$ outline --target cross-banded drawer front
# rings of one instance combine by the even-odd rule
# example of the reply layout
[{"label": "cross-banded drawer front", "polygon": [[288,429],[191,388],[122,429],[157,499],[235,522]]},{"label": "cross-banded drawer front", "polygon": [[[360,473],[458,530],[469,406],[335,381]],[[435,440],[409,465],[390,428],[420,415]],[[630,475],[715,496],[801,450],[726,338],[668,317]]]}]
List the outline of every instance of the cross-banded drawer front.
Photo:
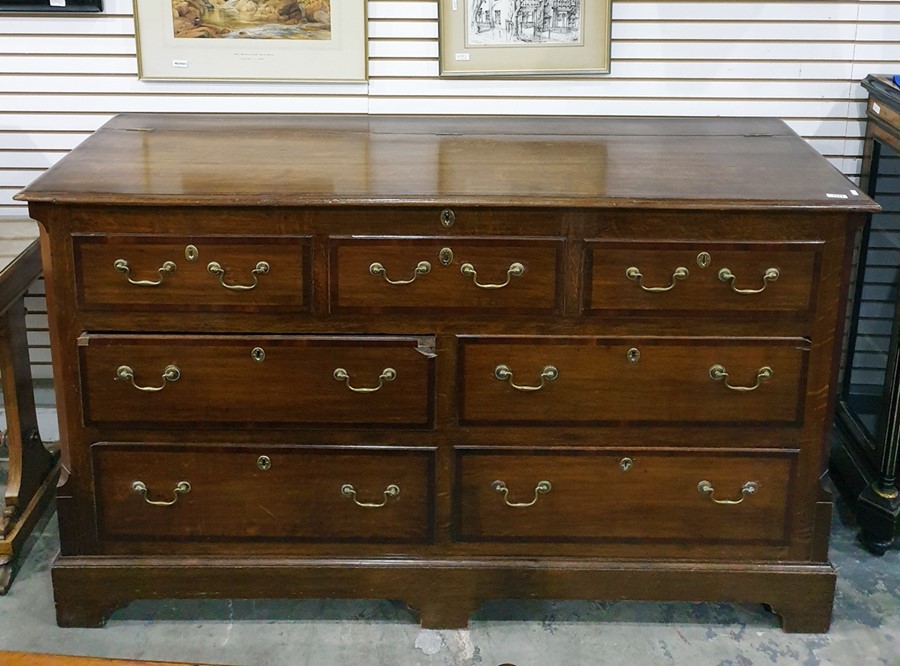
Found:
[{"label": "cross-banded drawer front", "polygon": [[645,539],[651,541],[702,541],[706,542],[753,541],[780,544],[786,539],[791,478],[797,456],[791,452],[753,453],[646,450],[545,450],[501,452],[495,449],[465,449],[457,451],[457,535],[464,541],[541,540],[556,541]]},{"label": "cross-banded drawer front", "polygon": [[556,238],[530,239],[500,238],[414,238],[331,238],[331,283],[332,310],[404,310],[439,309],[538,312],[554,312],[559,309],[562,297],[562,268],[564,240]]},{"label": "cross-banded drawer front", "polygon": [[99,526],[101,538],[192,539],[293,539],[313,541],[376,541],[420,543],[432,540],[434,453],[430,448],[347,448],[268,446],[207,446],[113,443],[92,446]]},{"label": "cross-banded drawer front", "polygon": [[100,423],[144,424],[175,427],[197,422],[208,423],[337,424],[355,426],[427,427],[433,423],[434,337],[225,336],[175,335],[85,335],[80,339],[85,421]]},{"label": "cross-banded drawer front", "polygon": [[193,310],[219,310],[252,311],[262,307],[295,312],[306,311],[309,307],[309,237],[190,237],[111,235],[107,236],[74,236],[74,245],[77,289],[80,303],[86,308]]},{"label": "cross-banded drawer front", "polygon": [[460,337],[459,391],[460,421],[469,424],[561,425],[612,422],[677,423],[768,423],[784,425],[801,423],[809,343],[802,339],[775,338],[729,339],[561,337]]},{"label": "cross-banded drawer front", "polygon": [[586,243],[585,310],[673,310],[703,314],[712,311],[788,311],[807,312],[812,308],[821,246],[820,242],[763,244],[759,243],[651,242],[636,242],[591,240]]}]

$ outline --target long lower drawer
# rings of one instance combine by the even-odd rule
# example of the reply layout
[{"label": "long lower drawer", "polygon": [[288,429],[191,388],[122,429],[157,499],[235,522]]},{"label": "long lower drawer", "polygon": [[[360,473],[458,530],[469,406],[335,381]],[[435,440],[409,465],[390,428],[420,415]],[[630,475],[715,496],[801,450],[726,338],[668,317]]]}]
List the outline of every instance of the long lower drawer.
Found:
[{"label": "long lower drawer", "polygon": [[158,428],[197,423],[251,423],[366,426],[427,427],[433,424],[434,394],[434,338],[429,336],[269,336],[84,334],[79,340],[85,421],[91,423],[148,424]]},{"label": "long lower drawer", "polygon": [[649,542],[752,542],[768,545],[784,544],[789,527],[789,500],[796,454],[789,452],[759,452],[650,450],[620,451],[582,449],[514,451],[472,448],[456,450],[456,537],[462,541],[575,541],[638,540]]},{"label": "long lower drawer", "polygon": [[459,341],[460,359],[460,422],[476,425],[508,424],[543,425],[622,423],[704,423],[801,425],[809,344],[802,338],[660,338],[522,336],[518,337],[462,336]]},{"label": "long lower drawer", "polygon": [[165,445],[137,443],[99,443],[92,446],[98,522],[100,539],[265,540],[339,541],[428,543],[433,535],[434,450],[415,447],[330,447]]}]

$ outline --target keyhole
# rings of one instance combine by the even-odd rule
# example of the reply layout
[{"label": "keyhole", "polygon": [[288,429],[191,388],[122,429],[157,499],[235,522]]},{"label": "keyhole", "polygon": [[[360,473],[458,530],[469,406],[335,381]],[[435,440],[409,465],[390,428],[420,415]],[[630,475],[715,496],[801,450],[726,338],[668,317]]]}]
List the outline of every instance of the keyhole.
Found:
[{"label": "keyhole", "polygon": [[267,456],[263,455],[258,458],[257,462],[257,466],[260,470],[265,471],[269,470],[271,467],[271,459]]},{"label": "keyhole", "polygon": [[628,350],[626,355],[627,359],[630,363],[636,363],[640,358],[640,351],[636,348],[632,348]]},{"label": "keyhole", "polygon": [[448,227],[452,226],[455,221],[455,215],[453,211],[449,209],[444,209],[440,215],[440,219],[443,226]]},{"label": "keyhole", "polygon": [[633,466],[633,460],[629,458],[624,458],[620,461],[619,465],[623,472],[629,471]]},{"label": "keyhole", "polygon": [[266,355],[264,350],[259,347],[255,347],[251,352],[251,356],[255,362],[261,362],[265,360]]}]

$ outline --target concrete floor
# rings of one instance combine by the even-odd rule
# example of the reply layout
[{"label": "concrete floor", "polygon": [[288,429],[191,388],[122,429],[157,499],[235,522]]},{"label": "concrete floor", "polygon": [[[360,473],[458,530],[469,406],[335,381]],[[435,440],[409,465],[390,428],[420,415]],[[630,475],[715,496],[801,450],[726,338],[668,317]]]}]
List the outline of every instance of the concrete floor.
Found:
[{"label": "concrete floor", "polygon": [[[56,515],[47,515],[31,541],[31,548],[8,595],[0,598],[0,650],[254,666],[499,666],[663,665],[720,666],[789,665],[900,666],[900,550],[895,549],[878,559],[856,545],[853,518],[838,497],[829,556],[838,573],[833,626],[827,635],[784,635],[775,617],[758,605],[668,603],[512,601],[486,603],[464,631],[422,631],[402,604],[386,601],[138,601],[115,613],[104,629],[59,629],[55,623],[49,567],[59,548]],[[41,410],[41,431],[47,440],[55,436],[52,410]]]}]

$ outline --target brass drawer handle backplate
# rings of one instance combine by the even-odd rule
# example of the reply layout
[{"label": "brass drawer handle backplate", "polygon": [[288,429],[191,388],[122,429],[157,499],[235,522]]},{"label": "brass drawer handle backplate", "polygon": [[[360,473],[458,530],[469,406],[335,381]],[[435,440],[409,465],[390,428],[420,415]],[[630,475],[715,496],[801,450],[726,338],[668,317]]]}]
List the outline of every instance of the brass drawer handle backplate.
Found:
[{"label": "brass drawer handle backplate", "polygon": [[359,393],[371,393],[380,390],[385,382],[393,381],[397,376],[397,371],[389,367],[382,371],[378,378],[378,385],[373,387],[355,387],[350,384],[350,376],[346,369],[342,368],[336,368],[333,373],[334,380],[343,381],[351,391]]},{"label": "brass drawer handle backplate", "polygon": [[496,367],[494,371],[494,377],[499,380],[508,382],[511,387],[517,390],[527,392],[540,390],[545,387],[545,382],[555,380],[559,375],[558,369],[552,365],[548,365],[543,368],[540,377],[541,381],[539,385],[535,386],[530,386],[518,385],[513,382],[513,373],[508,365],[502,364]]},{"label": "brass drawer handle backplate", "polygon": [[148,392],[157,392],[163,390],[168,383],[178,381],[180,377],[180,371],[177,366],[169,364],[165,367],[162,375],[163,383],[161,386],[141,386],[135,383],[134,372],[130,366],[124,365],[119,366],[116,371],[116,380],[126,381],[130,381],[133,387],[141,391]]},{"label": "brass drawer handle backplate", "polygon": [[385,267],[380,262],[373,262],[369,267],[370,274],[377,277],[382,277],[388,283],[394,285],[405,285],[414,282],[419,276],[428,274],[431,270],[431,264],[425,260],[419,262],[414,270],[413,277],[407,280],[393,280],[387,277]]},{"label": "brass drawer handle backplate", "polygon": [[512,278],[522,276],[525,271],[525,266],[519,262],[515,262],[510,265],[507,271],[507,277],[505,282],[498,284],[483,284],[478,282],[477,277],[477,272],[473,264],[466,262],[460,266],[460,271],[462,275],[472,278],[474,285],[483,289],[498,289],[503,288],[509,285]]},{"label": "brass drawer handle backplate", "polygon": [[534,497],[531,502],[519,503],[510,502],[508,499],[509,490],[504,481],[496,480],[491,483],[491,488],[497,492],[502,494],[504,503],[508,506],[515,508],[526,508],[534,505],[538,500],[540,494],[545,494],[550,492],[552,488],[551,483],[545,480],[538,481],[534,491]]},{"label": "brass drawer handle backplate", "polygon": [[170,275],[176,271],[176,264],[171,261],[165,261],[157,271],[160,276],[158,280],[135,280],[130,277],[130,268],[126,259],[117,259],[114,263],[115,270],[124,274],[128,282],[133,285],[140,286],[146,286],[153,287],[161,285],[166,275]]},{"label": "brass drawer handle backplate", "polygon": [[342,495],[351,499],[357,506],[365,508],[380,508],[385,506],[390,498],[395,498],[400,494],[400,490],[399,486],[395,484],[391,484],[387,486],[383,493],[385,499],[380,503],[366,503],[358,501],[356,497],[357,492],[352,484],[343,484],[340,491]]},{"label": "brass drawer handle backplate", "polygon": [[714,498],[714,487],[708,480],[702,480],[697,486],[699,494],[709,497],[714,503],[722,505],[734,505],[742,503],[746,497],[757,492],[758,488],[758,483],[751,481],[746,482],[741,489],[741,495],[740,499],[734,500],[722,500]]},{"label": "brass drawer handle backplate", "polygon": [[208,264],[207,269],[210,274],[219,277],[219,282],[224,288],[235,291],[247,291],[256,288],[258,284],[258,276],[268,274],[270,270],[270,265],[264,261],[259,261],[251,272],[253,279],[253,283],[248,285],[236,284],[229,284],[225,282],[225,270],[219,262],[213,261]]},{"label": "brass drawer handle backplate", "polygon": [[636,281],[644,291],[656,293],[662,292],[666,292],[674,288],[678,280],[683,280],[689,277],[689,270],[684,266],[677,267],[673,273],[671,284],[664,287],[648,287],[643,284],[643,275],[637,267],[632,266],[626,269],[626,278],[632,281]]},{"label": "brass drawer handle backplate", "polygon": [[709,374],[712,379],[718,381],[724,381],[724,385],[731,390],[741,392],[748,392],[756,390],[762,383],[768,380],[773,376],[774,372],[771,367],[765,366],[759,369],[756,376],[756,383],[752,386],[739,386],[731,385],[728,381],[729,374],[724,366],[716,364],[710,367]]},{"label": "brass drawer handle backplate", "polygon": [[142,496],[145,502],[154,506],[171,506],[177,502],[181,494],[185,494],[191,491],[191,484],[186,481],[181,481],[177,483],[174,489],[174,498],[170,501],[164,501],[152,500],[148,498],[148,487],[140,480],[133,482],[132,487],[133,492]]},{"label": "brass drawer handle backplate", "polygon": [[732,271],[726,267],[719,270],[718,276],[721,281],[730,283],[731,290],[735,293],[740,294],[757,294],[762,292],[770,282],[776,282],[780,275],[780,271],[776,268],[772,267],[765,270],[763,277],[763,286],[758,289],[740,289],[735,286],[736,277]]}]

